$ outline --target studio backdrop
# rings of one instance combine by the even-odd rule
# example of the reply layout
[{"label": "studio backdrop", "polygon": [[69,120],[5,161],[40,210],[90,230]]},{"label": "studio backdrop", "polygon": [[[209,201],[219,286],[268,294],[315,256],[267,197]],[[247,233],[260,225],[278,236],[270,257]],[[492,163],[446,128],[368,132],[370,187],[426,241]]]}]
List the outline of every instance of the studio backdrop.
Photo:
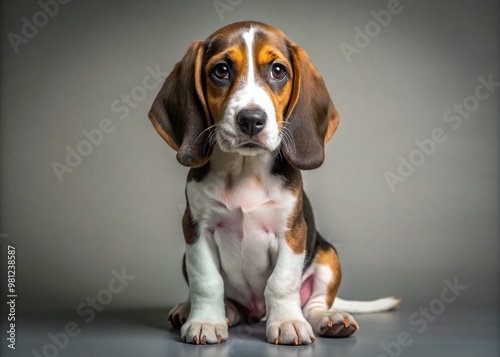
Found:
[{"label": "studio backdrop", "polygon": [[148,111],[166,76],[194,40],[201,40],[223,25],[242,20],[259,20],[279,28],[306,51],[325,82],[341,118],[339,129],[326,147],[326,161],[321,168],[304,173],[304,186],[313,206],[320,233],[337,248],[345,275],[339,296],[349,299],[370,299],[390,295],[402,296],[404,305],[417,307],[438,297],[445,283],[467,286],[454,306],[493,306],[498,301],[499,97],[499,7],[496,1],[393,1],[212,1],[2,1],[1,116],[1,211],[0,216],[1,262],[6,263],[8,244],[16,248],[18,308],[61,308],[73,310],[88,297],[107,287],[111,278],[120,276],[125,287],[113,296],[108,309],[168,307],[187,298],[187,289],[181,270],[184,241],[181,227],[187,169],[176,162],[175,154],[158,135],[148,119]]}]

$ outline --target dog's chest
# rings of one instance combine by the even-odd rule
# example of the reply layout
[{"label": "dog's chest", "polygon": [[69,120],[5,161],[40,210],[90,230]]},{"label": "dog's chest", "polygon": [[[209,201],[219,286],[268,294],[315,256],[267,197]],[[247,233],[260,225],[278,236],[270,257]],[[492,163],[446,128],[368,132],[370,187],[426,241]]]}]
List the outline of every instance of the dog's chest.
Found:
[{"label": "dog's chest", "polygon": [[270,157],[256,157],[246,158],[241,162],[230,161],[231,157],[225,157],[226,166],[217,161],[212,164],[211,172],[200,182],[193,181],[187,184],[187,194],[191,212],[200,229],[215,249],[220,261],[221,273],[224,279],[227,296],[253,309],[259,309],[258,305],[263,305],[263,294],[266,283],[274,267],[278,251],[278,240],[287,229],[288,218],[292,211],[296,202],[296,197],[283,187],[282,178],[270,173]]}]

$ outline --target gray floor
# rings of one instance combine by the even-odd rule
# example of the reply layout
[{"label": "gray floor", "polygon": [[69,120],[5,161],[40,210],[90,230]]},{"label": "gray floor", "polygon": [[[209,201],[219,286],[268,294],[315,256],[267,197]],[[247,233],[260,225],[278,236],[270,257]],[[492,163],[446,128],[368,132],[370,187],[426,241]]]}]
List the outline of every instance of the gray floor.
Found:
[{"label": "gray floor", "polygon": [[[5,338],[2,336],[2,356],[69,356],[73,357],[108,356],[202,356],[206,357],[235,356],[367,356],[381,357],[410,356],[499,356],[498,329],[499,316],[498,311],[493,309],[445,311],[428,324],[425,330],[422,322],[414,327],[410,323],[410,316],[418,310],[406,308],[395,312],[356,316],[361,330],[352,337],[344,339],[329,339],[319,338],[315,344],[301,347],[275,346],[265,342],[265,324],[236,326],[230,329],[230,340],[220,345],[208,346],[196,346],[179,343],[179,331],[171,328],[166,319],[167,309],[103,312],[96,313],[94,320],[88,323],[74,312],[52,312],[18,313],[16,351],[6,348]],[[74,322],[81,331],[75,337],[64,337],[62,332],[70,320]],[[58,341],[60,348],[55,347],[50,335]],[[397,343],[399,336],[401,344]]]}]

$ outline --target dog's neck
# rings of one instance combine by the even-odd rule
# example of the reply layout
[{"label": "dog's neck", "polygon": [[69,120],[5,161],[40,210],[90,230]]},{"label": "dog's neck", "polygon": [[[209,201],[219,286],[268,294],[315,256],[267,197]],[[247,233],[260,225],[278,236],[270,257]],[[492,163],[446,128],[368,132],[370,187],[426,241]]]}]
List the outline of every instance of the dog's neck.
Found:
[{"label": "dog's neck", "polygon": [[271,172],[271,169],[274,164],[275,158],[278,155],[274,152],[265,152],[250,156],[245,155],[235,152],[224,152],[217,146],[210,161],[210,170],[217,175],[222,175],[229,174],[232,176],[248,175],[249,176],[253,175],[258,176]]},{"label": "dog's neck", "polygon": [[198,168],[192,168],[188,175],[188,181],[193,180],[201,182],[208,176],[215,178],[217,182],[226,184],[229,188],[234,183],[242,180],[253,179],[259,182],[265,182],[269,178],[278,176],[282,184],[290,188],[295,187],[300,188],[302,182],[300,170],[295,168],[290,165],[281,152],[265,152],[250,156],[242,155],[236,152],[225,152],[216,146],[209,162]]}]

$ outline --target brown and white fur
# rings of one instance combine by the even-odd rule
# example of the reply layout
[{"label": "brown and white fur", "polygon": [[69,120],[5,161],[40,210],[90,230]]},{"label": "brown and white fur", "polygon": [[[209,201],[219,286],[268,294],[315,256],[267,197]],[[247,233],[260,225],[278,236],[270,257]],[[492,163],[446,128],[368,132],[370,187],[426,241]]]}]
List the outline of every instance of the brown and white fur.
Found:
[{"label": "brown and white fur", "polygon": [[308,344],[315,341],[315,334],[327,337],[347,337],[359,328],[353,317],[346,312],[369,312],[389,310],[397,306],[398,299],[387,298],[369,302],[350,302],[336,298],[342,275],[336,250],[316,230],[310,203],[303,190],[301,171],[319,167],[324,162],[324,146],[335,132],[339,122],[339,117],[321,77],[303,50],[293,43],[278,29],[259,22],[240,22],[223,27],[203,41],[195,41],[168,77],[153,104],[149,116],[156,130],[177,153],[177,159],[183,165],[190,167],[186,188],[187,206],[182,223],[186,247],[183,272],[189,285],[189,298],[170,311],[169,319],[174,326],[181,327],[182,340],[187,343],[204,344],[219,343],[228,340],[228,326],[265,319],[267,341],[278,344]]}]

